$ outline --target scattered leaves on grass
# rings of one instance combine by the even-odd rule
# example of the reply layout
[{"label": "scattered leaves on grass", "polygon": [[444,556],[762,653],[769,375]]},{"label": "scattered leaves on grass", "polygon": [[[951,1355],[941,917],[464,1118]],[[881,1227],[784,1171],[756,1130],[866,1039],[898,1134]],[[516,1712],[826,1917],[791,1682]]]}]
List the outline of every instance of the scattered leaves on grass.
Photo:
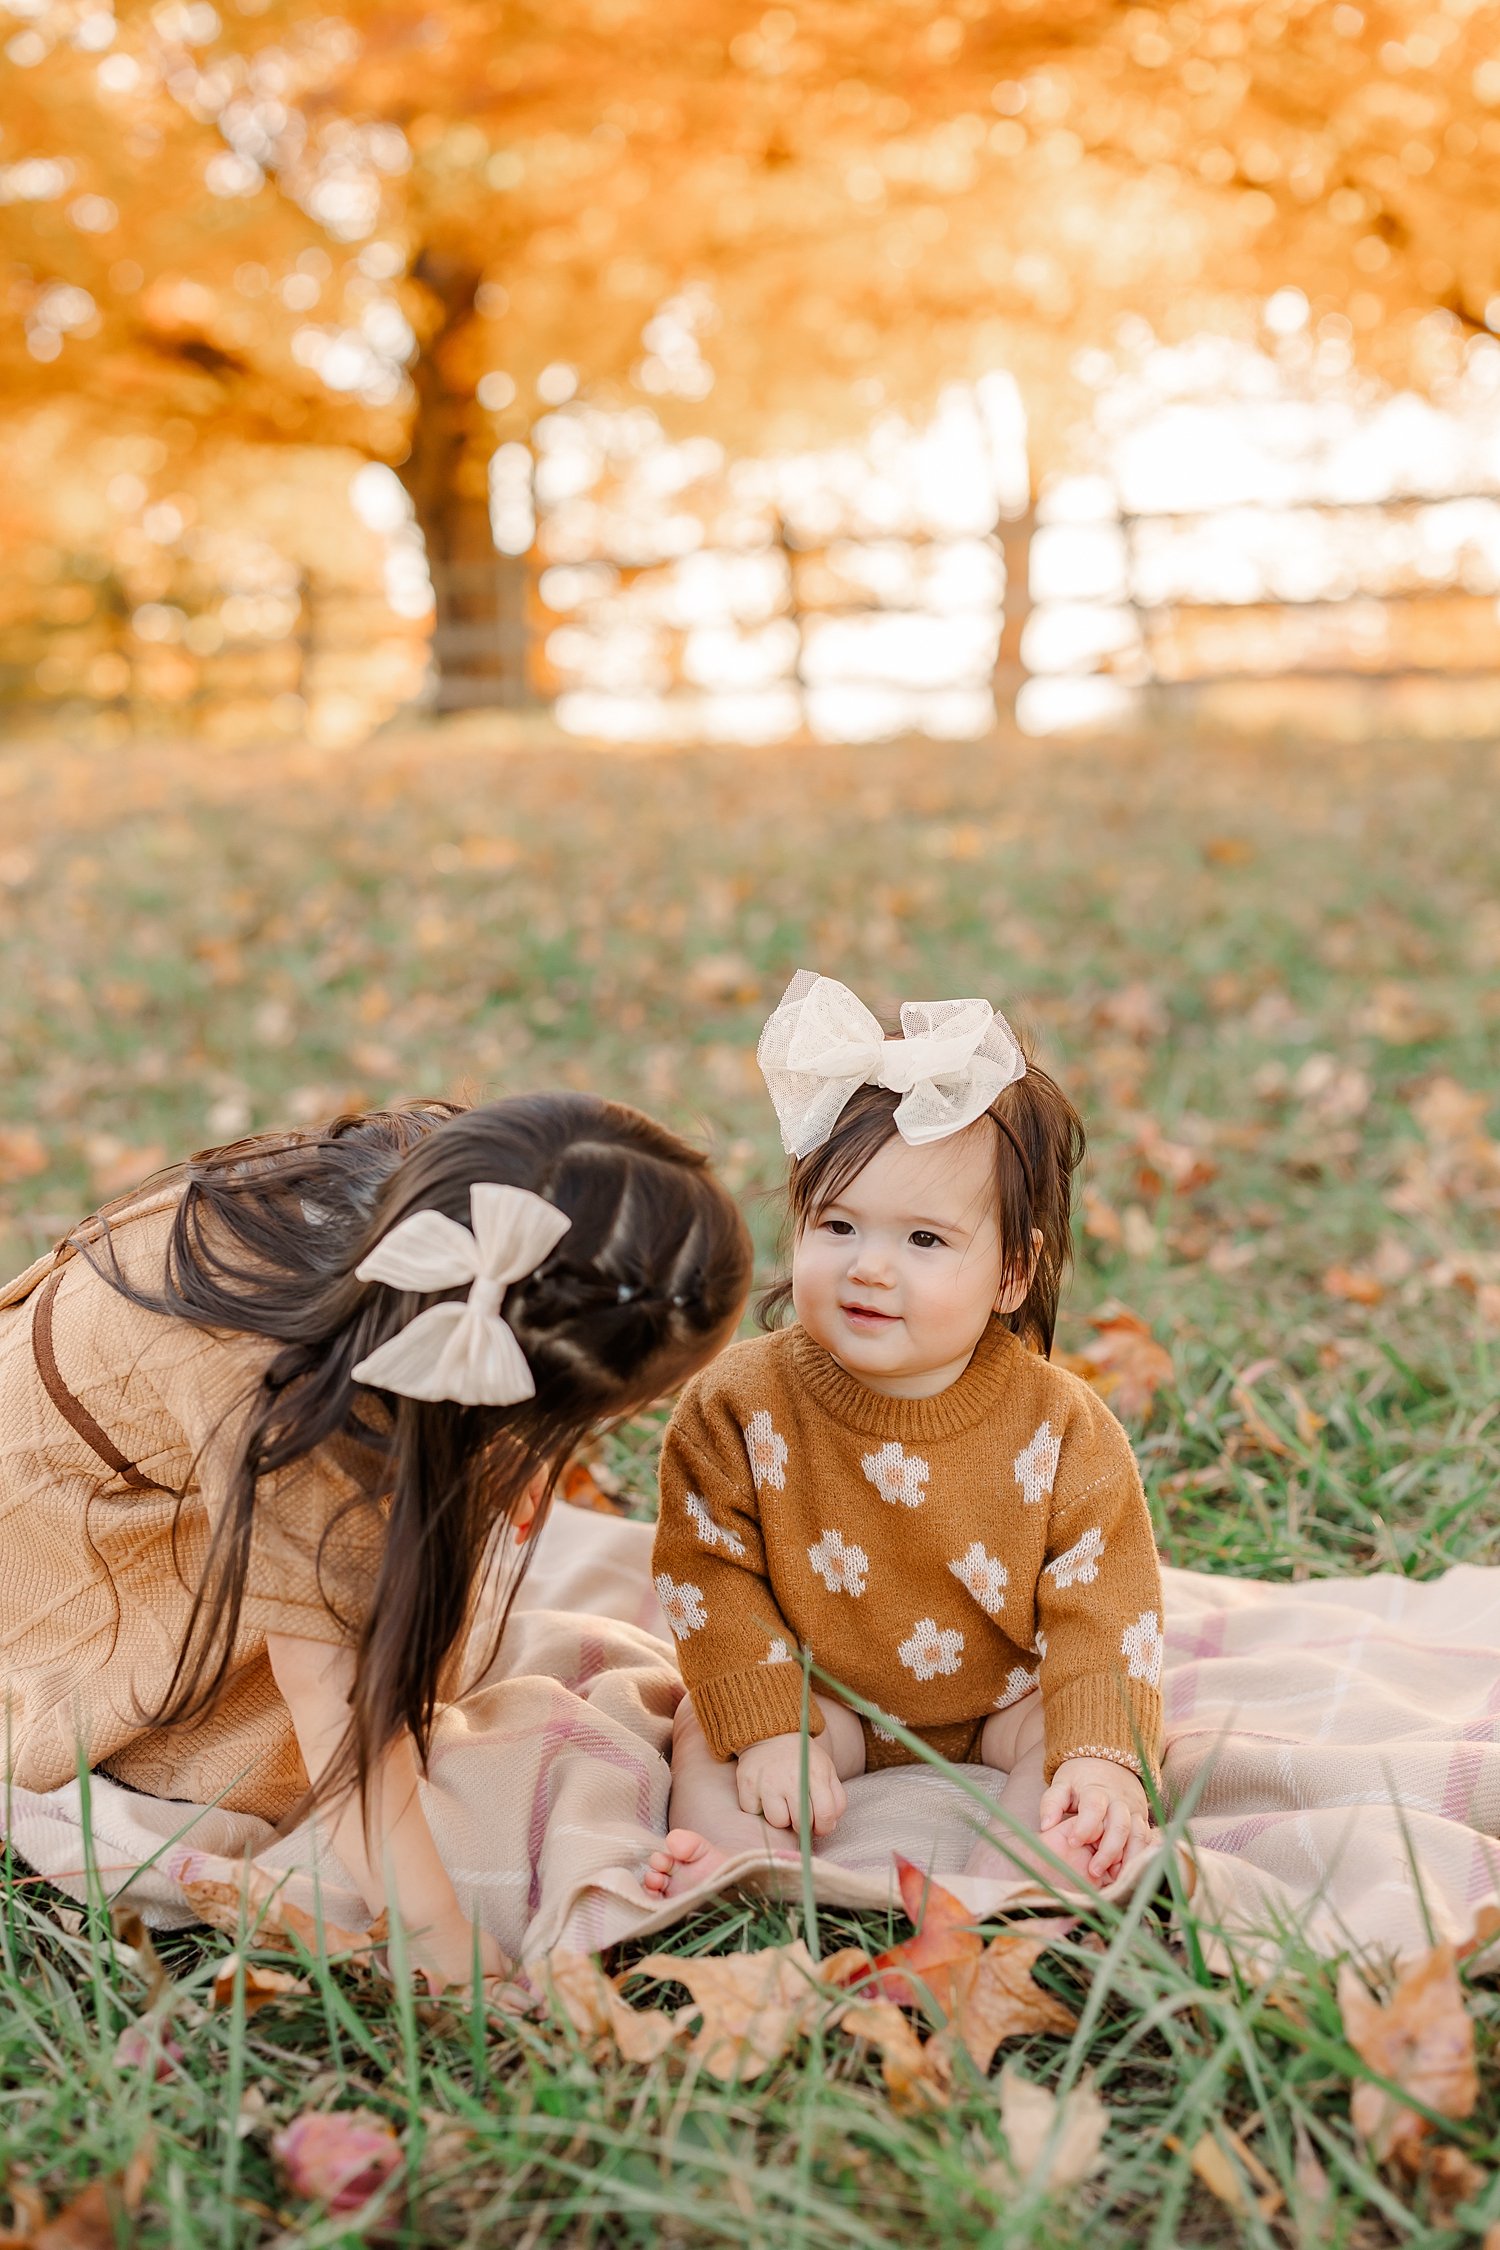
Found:
[{"label": "scattered leaves on grass", "polygon": [[175,1858],[170,1867],[188,1903],[203,1922],[236,1938],[248,1930],[258,1947],[291,1951],[298,1944],[311,1954],[368,1951],[378,1940],[373,1930],[361,1936],[324,1919],[322,1923],[292,1902],[281,1880],[249,1864],[231,1881],[207,1874],[208,1855],[186,1852]]},{"label": "scattered leaves on grass", "polygon": [[323,2203],[332,2214],[345,2214],[360,2208],[392,2178],[402,2164],[402,2150],[390,2122],[367,2110],[301,2113],[273,2138],[272,2147],[293,2194]]},{"label": "scattered leaves on grass", "polygon": [[620,1981],[606,1976],[597,1957],[558,1949],[546,1958],[543,1981],[553,2013],[562,2017],[598,2056],[608,2052],[611,2042],[627,2060],[647,2064],[667,2049],[679,2031],[674,2018],[663,2011],[632,2008],[619,1994]]},{"label": "scattered leaves on grass", "polygon": [[701,2019],[689,2052],[711,2076],[721,2080],[759,2076],[780,2060],[794,2040],[805,2033],[825,2005],[831,1984],[843,1977],[844,1955],[816,1963],[801,1939],[753,1952],[693,1957],[653,1954],[638,1965],[641,1972],[683,1983],[691,1994]]},{"label": "scattered leaves on grass", "polygon": [[[1445,2118],[1468,2118],[1479,2096],[1473,2024],[1467,2012],[1451,1946],[1441,1946],[1401,1974],[1385,2004],[1376,2001],[1351,1963],[1341,1965],[1337,1993],[1346,2037],[1369,2068]],[[1431,2122],[1378,2085],[1363,2080],[1354,2086],[1351,2098],[1351,2120],[1378,2163],[1392,2161],[1414,2178],[1427,2169],[1423,2145],[1433,2130]]]},{"label": "scattered leaves on grass", "polygon": [[[1224,2207],[1242,2216],[1255,2209],[1263,2219],[1273,2216],[1285,2200],[1279,2187],[1243,2137],[1221,2118],[1211,2132],[1203,2132],[1190,2150],[1188,2160],[1193,2173]],[[1168,2135],[1168,2145],[1180,2151],[1181,2143]],[[1261,2192],[1252,2195],[1245,2175]]]},{"label": "scattered leaves on grass", "polygon": [[[1086,2077],[1062,2098],[1022,2076],[1014,2065],[1006,2064],[1000,2075],[1000,2120],[1009,2152],[1009,2171],[1014,2181],[1051,2195],[1084,2182],[1098,2168],[1109,2115]],[[992,2184],[1009,2185],[1002,2177]]]},{"label": "scattered leaves on grass", "polygon": [[1144,1320],[1122,1308],[1091,1318],[1094,1338],[1081,1353],[1054,1353],[1056,1361],[1083,1377],[1123,1418],[1145,1419],[1160,1386],[1173,1380],[1174,1370],[1170,1354],[1155,1338]]},{"label": "scattered leaves on grass", "polygon": [[[310,1996],[313,1987],[306,1980],[284,1970],[247,1961],[243,1965],[244,2010],[248,2017],[266,2006],[292,1998]],[[231,1952],[217,1964],[213,1984],[213,1999],[216,2006],[229,2007],[233,2002],[237,1978],[241,1971],[241,1956]]]}]

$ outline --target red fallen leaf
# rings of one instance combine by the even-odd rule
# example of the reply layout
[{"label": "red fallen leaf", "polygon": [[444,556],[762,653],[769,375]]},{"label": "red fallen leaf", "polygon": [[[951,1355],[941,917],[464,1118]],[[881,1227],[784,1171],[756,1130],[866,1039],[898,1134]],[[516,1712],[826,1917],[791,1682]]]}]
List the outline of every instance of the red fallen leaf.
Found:
[{"label": "red fallen leaf", "polygon": [[1172,1358],[1140,1318],[1122,1307],[1111,1314],[1092,1317],[1091,1324],[1096,1334],[1082,1353],[1055,1353],[1056,1362],[1082,1376],[1124,1418],[1145,1418],[1160,1386],[1174,1377]]},{"label": "red fallen leaf", "polygon": [[[312,1987],[305,1979],[267,1965],[246,1962],[243,1969],[243,2007],[248,2017],[271,2003],[310,1995]],[[216,2007],[232,2006],[240,1960],[239,1954],[230,1953],[216,1967],[213,1986],[213,2000]]]},{"label": "red fallen leaf", "polygon": [[619,1499],[618,1488],[598,1464],[574,1458],[564,1469],[556,1487],[559,1498],[568,1504],[594,1512],[617,1514],[623,1512]]},{"label": "red fallen leaf", "polygon": [[402,2165],[402,2150],[390,2122],[366,2110],[302,2113],[273,2138],[272,2147],[293,2193],[323,2203],[332,2214],[349,2213],[361,2207],[389,2181]]},{"label": "red fallen leaf", "polygon": [[1036,1962],[1055,1940],[1056,1926],[1050,1923],[1044,1935],[1004,1932],[994,1937],[978,1959],[959,1962],[951,1975],[951,2028],[981,2073],[987,2072],[999,2045],[1013,2037],[1038,2031],[1066,2036],[1076,2028],[1076,2015],[1033,1981],[1032,1971]]},{"label": "red fallen leaf", "polygon": [[984,1939],[975,1927],[972,1911],[912,1863],[897,1853],[895,1860],[903,1907],[916,1927],[915,1935],[878,1956],[872,1964],[874,1975],[863,1988],[863,1996],[907,2007],[918,2007],[926,1996],[947,2014],[952,2006],[954,1973],[960,1964],[977,1960],[985,1950]]}]

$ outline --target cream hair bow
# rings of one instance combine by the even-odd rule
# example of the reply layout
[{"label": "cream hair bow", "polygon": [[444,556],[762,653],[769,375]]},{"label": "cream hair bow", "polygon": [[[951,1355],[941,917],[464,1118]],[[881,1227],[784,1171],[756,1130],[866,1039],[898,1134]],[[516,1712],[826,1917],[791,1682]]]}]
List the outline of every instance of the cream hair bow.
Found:
[{"label": "cream hair bow", "polygon": [[416,1399],[505,1406],[535,1395],[535,1381],[521,1346],[499,1311],[507,1287],[536,1270],[573,1222],[540,1196],[512,1186],[480,1181],[470,1186],[471,1230],[434,1209],[422,1209],[393,1227],[356,1269],[356,1277],[418,1292],[472,1283],[466,1300],[430,1306],[353,1368],[354,1379]]},{"label": "cream hair bow", "polygon": [[893,1119],[905,1141],[916,1146],[955,1134],[983,1114],[1001,1090],[1026,1074],[1025,1058],[1007,1023],[982,998],[903,1004],[900,1011],[903,1038],[886,1039],[875,1016],[841,982],[799,970],[763,1030],[756,1053],[779,1120],[785,1151],[803,1158],[826,1141],[845,1105],[861,1085],[877,1085],[902,1094]]}]

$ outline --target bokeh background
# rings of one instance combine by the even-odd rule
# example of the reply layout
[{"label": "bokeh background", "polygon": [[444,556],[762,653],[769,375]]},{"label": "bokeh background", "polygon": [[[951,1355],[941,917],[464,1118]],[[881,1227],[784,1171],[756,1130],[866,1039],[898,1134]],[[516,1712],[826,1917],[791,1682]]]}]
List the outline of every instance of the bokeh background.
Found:
[{"label": "bokeh background", "polygon": [[[1031,1030],[1086,1112],[1094,1138],[1065,1343],[1136,1424],[1168,1553],[1237,1569],[1430,1568],[1493,1543],[1500,1155],[1495,1139],[1500,558],[1500,14],[1494,5],[837,0],[761,9],[700,0],[553,3],[3,0],[0,676],[0,1247],[17,1267],[94,1204],[187,1149],[414,1093],[485,1094],[562,1081],[626,1096],[705,1139],[754,1210],[769,1267],[780,1154],[752,1060],[756,1029],[793,967],[818,965],[889,1011],[902,996],[983,991]],[[650,1492],[651,1427],[614,1464],[629,1489]]]}]

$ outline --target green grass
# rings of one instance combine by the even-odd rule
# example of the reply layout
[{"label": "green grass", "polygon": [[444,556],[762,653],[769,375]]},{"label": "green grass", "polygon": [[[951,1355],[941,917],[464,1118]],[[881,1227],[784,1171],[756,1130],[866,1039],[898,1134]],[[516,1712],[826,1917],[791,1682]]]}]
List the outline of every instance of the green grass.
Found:
[{"label": "green grass", "polygon": [[[0,1268],[14,1269],[135,1170],[218,1138],[402,1094],[576,1083],[626,1097],[706,1139],[753,1210],[769,1273],[780,1161],[751,1058],[758,1022],[797,965],[835,972],[882,1011],[901,999],[981,991],[1030,1028],[1090,1124],[1089,1184],[1124,1239],[1083,1232],[1062,1345],[1080,1348],[1089,1313],[1123,1302],[1171,1347],[1176,1373],[1138,1439],[1165,1556],[1183,1566],[1279,1578],[1496,1560],[1500,1500],[1500,1176],[1497,1109],[1446,1127],[1433,1084],[1495,1089],[1500,927],[1493,817],[1500,763],[1490,748],[1213,744],[599,757],[545,743],[506,754],[469,725],[394,733],[354,753],[205,757],[163,746],[112,759],[45,745],[0,753]],[[343,2238],[286,2203],[268,2151],[273,2129],[306,2105],[365,2104],[404,2134],[412,2177],[392,2237],[427,2244],[891,2244],[1462,2243],[1500,2220],[1500,2181],[1446,2217],[1368,2166],[1348,2127],[1350,2071],[1328,1968],[1290,1937],[1279,1995],[1196,1973],[1192,1927],[1145,1910],[1058,1945],[1040,1975],[1086,2012],[1075,2040],[1031,2039],[1005,2051],[1030,2075],[1061,2085],[1088,2067],[1113,2117],[1105,2172],[1060,2204],[993,2185],[1003,2149],[994,2087],[973,2081],[940,2119],[894,2119],[870,2060],[830,2031],[750,2090],[720,2090],[671,2057],[645,2071],[591,2062],[553,2025],[472,2023],[463,2007],[401,2007],[364,1971],[314,1969],[314,1997],[244,2019],[199,2005],[222,1939],[165,1942],[185,2065],[157,2085],[111,2061],[120,2026],[146,2003],[144,1965],[12,1868],[0,1928],[0,2156],[53,2203],[157,2133],[140,2239],[166,2245]],[[1185,2152],[1222,2118],[1242,2132],[1286,2199],[1279,2214],[1231,2213],[1192,2177]],[[796,1910],[728,1903],[673,1934],[677,1949],[759,1944],[797,1929]],[[1500,2164],[1493,1991],[1473,1992],[1486,2083],[1479,2112],[1453,2136],[1488,2172]],[[608,1440],[609,1465],[648,1508],[659,1417]],[[1331,2182],[1321,2219],[1297,2204],[1299,2131]],[[1358,1304],[1323,1287],[1330,1268],[1374,1276],[1381,1300]]]}]

